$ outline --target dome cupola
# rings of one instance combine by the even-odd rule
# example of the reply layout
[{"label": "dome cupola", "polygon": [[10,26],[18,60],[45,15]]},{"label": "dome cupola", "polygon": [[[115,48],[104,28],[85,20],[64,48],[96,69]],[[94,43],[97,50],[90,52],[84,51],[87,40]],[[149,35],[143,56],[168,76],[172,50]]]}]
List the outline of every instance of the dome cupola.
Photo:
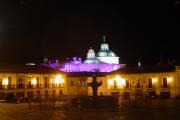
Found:
[{"label": "dome cupola", "polygon": [[89,49],[87,54],[87,58],[95,58],[96,57],[95,54],[94,50],[93,50],[91,46],[90,49]]},{"label": "dome cupola", "polygon": [[106,44],[106,36],[104,35],[102,36],[103,42],[101,45],[101,48],[98,54],[96,55],[99,57],[106,57],[110,56],[115,57],[116,56],[115,53],[109,50],[109,46],[107,42]]},{"label": "dome cupola", "polygon": [[119,64],[119,57],[117,57],[115,53],[110,50],[109,47],[108,43],[106,43],[106,37],[104,34],[102,37],[103,43],[101,44],[101,48],[97,55],[97,57],[101,62],[113,64]]},{"label": "dome cupola", "polygon": [[99,63],[99,60],[96,58],[94,50],[93,50],[91,46],[90,49],[88,51],[86,59],[84,62],[85,63],[89,63],[87,64],[92,63]]}]

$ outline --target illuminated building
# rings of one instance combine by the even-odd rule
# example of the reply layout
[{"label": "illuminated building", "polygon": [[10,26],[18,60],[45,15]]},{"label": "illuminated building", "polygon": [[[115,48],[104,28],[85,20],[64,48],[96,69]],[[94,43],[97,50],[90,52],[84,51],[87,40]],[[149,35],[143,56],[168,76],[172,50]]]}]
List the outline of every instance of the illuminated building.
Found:
[{"label": "illuminated building", "polygon": [[119,64],[119,57],[114,54],[110,49],[109,51],[109,45],[105,41],[105,36],[103,36],[103,42],[101,45],[100,51],[96,55],[94,50],[91,47],[88,51],[86,59],[83,62],[81,58],[74,57],[72,60],[69,60],[64,63],[59,63],[57,60],[54,62],[49,61],[49,62],[43,65],[65,72],[67,75],[67,83],[71,86],[67,86],[68,91],[68,95],[92,95],[91,89],[86,84],[92,80],[91,76],[93,72],[98,72],[97,81],[102,81],[102,86],[99,88],[98,93],[100,95],[124,95],[122,94],[131,95],[145,95],[154,97],[157,96],[162,96],[174,98],[175,97],[180,96],[180,72],[179,67],[175,67],[177,68],[166,66],[167,67],[158,66],[146,67],[141,65],[140,61],[137,67],[128,67],[124,64]]},{"label": "illuminated building", "polygon": [[180,86],[179,81],[178,83],[180,76],[179,67],[167,66],[152,66],[150,67],[131,67],[123,69],[118,70],[115,72],[111,73],[106,76],[108,86],[107,88],[108,94],[124,94],[132,96],[132,95],[136,96],[137,95],[145,95],[155,97],[164,97],[169,98],[169,97],[173,98],[177,96],[180,96],[180,89],[176,86]]},{"label": "illuminated building", "polygon": [[126,66],[125,64],[119,64],[119,57],[115,55],[115,53],[109,50],[109,46],[105,41],[105,36],[103,36],[103,43],[101,44],[101,48],[96,57],[96,55],[93,49],[91,47],[88,51],[86,59],[83,62],[81,58],[79,58],[75,57],[71,60],[66,61],[65,63],[61,63],[57,62],[57,60],[53,62],[50,60],[49,62],[42,64],[45,66],[47,66],[55,69],[59,69],[60,71],[67,72],[96,72],[94,71],[103,72],[111,72],[117,70]]},{"label": "illuminated building", "polygon": [[[39,94],[44,98],[61,95],[92,95],[92,90],[87,84],[92,81],[93,72],[63,72],[42,66],[34,65],[21,65],[19,66],[0,66],[0,99],[3,99],[6,95],[10,94],[14,94],[18,97],[25,97],[36,98]],[[98,95],[124,95],[128,96],[133,99],[138,95],[155,97],[159,97],[174,98],[180,96],[180,67],[166,66],[167,67],[155,66],[148,67],[140,66],[142,67],[136,66],[138,67],[127,67],[119,69],[115,71],[106,73],[106,72],[96,72],[97,80],[98,82],[102,81],[102,86],[99,87],[98,91]]]},{"label": "illuminated building", "polygon": [[66,82],[65,78],[66,80],[65,74],[60,72],[60,71],[55,70],[42,66],[28,64],[26,65],[6,65],[0,66],[0,99],[3,99],[9,95],[10,96],[14,95],[15,96],[18,98],[24,98],[22,97],[29,98],[33,98],[39,96],[37,95],[42,95],[44,99],[45,98],[51,97],[54,95],[68,94],[66,92]]},{"label": "illuminated building", "polygon": [[[98,95],[120,95],[120,96],[124,95],[129,96],[129,99],[134,99],[139,96],[145,97],[156,98],[156,97],[161,98],[174,98],[180,96],[180,67],[176,66],[177,67],[171,66],[159,66],[141,67],[141,69],[138,65],[137,67],[128,67],[124,68],[108,73],[97,73],[97,80],[98,82],[102,81],[102,86],[99,87],[98,91]],[[88,85],[86,84],[92,81],[91,73],[77,72],[67,73],[67,78],[69,83],[73,83],[68,88],[68,93],[72,95],[92,95],[92,91],[90,87],[86,86]]]},{"label": "illuminated building", "polygon": [[119,57],[115,55],[112,51],[110,51],[107,43],[105,43],[105,37],[103,37],[104,43],[101,44],[101,49],[96,56],[94,49],[90,48],[84,61],[80,58],[76,57],[63,63],[59,63],[58,60],[53,61],[46,58],[44,59],[44,63],[39,66],[32,63],[29,63],[25,65],[15,66],[0,66],[0,99],[4,97],[9,94],[14,94],[18,97],[28,97],[32,98],[40,95],[44,98],[61,95],[92,95],[92,90],[87,84],[92,81],[92,75],[96,72],[97,80],[98,82],[102,81],[102,86],[99,87],[98,91],[98,95],[124,95],[129,96],[130,99],[134,99],[139,95],[151,97],[162,97],[171,98],[180,97],[180,66],[151,66],[149,67],[143,66],[139,61],[138,66],[133,67],[129,67],[124,64],[119,64]]}]

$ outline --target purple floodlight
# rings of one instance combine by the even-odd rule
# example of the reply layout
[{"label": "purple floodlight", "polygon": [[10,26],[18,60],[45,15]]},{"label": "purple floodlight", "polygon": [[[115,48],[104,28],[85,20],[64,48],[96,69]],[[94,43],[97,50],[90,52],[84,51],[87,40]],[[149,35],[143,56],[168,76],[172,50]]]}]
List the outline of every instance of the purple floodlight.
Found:
[{"label": "purple floodlight", "polygon": [[121,68],[125,67],[125,64],[109,64],[101,62],[99,63],[83,63],[80,58],[78,58],[74,57],[73,59],[64,63],[55,63],[57,62],[46,64],[44,64],[42,65],[47,66],[51,68],[57,69],[57,67],[60,71],[69,72],[96,72],[94,71],[103,72],[111,72]]}]

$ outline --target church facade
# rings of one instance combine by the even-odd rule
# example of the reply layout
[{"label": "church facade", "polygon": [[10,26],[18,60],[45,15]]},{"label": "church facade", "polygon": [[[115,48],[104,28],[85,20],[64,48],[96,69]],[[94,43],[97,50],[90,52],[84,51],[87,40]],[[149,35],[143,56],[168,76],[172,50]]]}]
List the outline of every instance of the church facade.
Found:
[{"label": "church facade", "polygon": [[91,47],[88,51],[86,59],[83,61],[81,58],[77,57],[73,57],[73,59],[69,60],[64,63],[59,63],[57,60],[54,62],[49,61],[43,64],[45,66],[47,66],[54,69],[59,69],[60,71],[69,72],[97,72],[95,71],[102,72],[111,72],[117,70],[126,66],[125,64],[119,64],[119,57],[113,52],[109,49],[109,45],[106,41],[106,39],[104,35],[103,37],[103,42],[101,45],[100,51],[96,54],[94,50]]}]

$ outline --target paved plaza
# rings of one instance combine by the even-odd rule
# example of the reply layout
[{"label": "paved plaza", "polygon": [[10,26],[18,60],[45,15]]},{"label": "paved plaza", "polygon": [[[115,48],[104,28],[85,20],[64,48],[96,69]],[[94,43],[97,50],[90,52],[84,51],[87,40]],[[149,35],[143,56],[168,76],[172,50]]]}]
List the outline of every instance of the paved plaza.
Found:
[{"label": "paved plaza", "polygon": [[127,107],[123,107],[116,109],[85,109],[67,108],[61,109],[63,108],[55,109],[50,109],[52,108],[46,109],[40,109],[39,105],[34,106],[32,105],[30,109],[28,103],[0,103],[0,120],[180,120],[180,100],[176,99],[170,99],[168,100],[152,100],[145,104],[140,102],[129,106]]}]

